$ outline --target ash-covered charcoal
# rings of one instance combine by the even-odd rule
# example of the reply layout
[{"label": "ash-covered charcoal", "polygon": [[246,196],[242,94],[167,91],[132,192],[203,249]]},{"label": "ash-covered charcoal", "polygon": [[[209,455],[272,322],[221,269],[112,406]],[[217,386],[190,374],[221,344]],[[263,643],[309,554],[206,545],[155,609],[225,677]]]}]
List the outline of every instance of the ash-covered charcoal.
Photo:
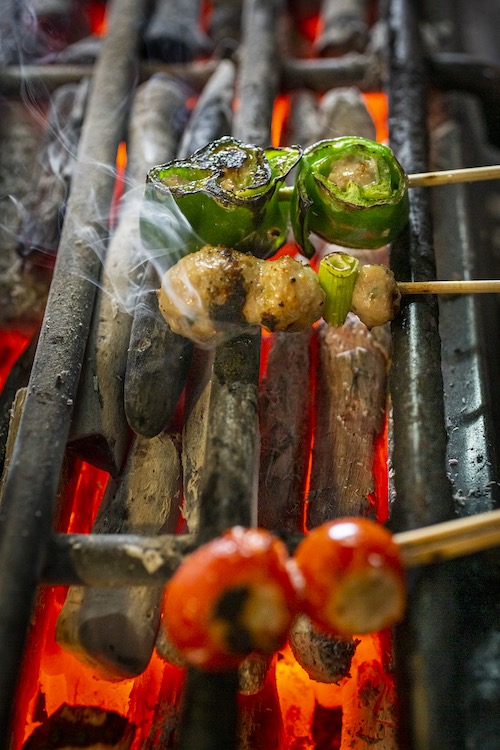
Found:
[{"label": "ash-covered charcoal", "polygon": [[152,16],[144,32],[143,37],[148,57],[166,62],[174,62],[183,63],[191,61],[200,55],[209,53],[211,49],[210,41],[200,27],[200,0],[156,0]]},{"label": "ash-covered charcoal", "polygon": [[236,75],[236,66],[229,60],[223,60],[218,63],[216,70],[210,78],[199,97],[181,139],[177,155],[179,159],[184,159],[213,140],[219,139],[231,131],[232,121],[232,105]]},{"label": "ash-covered charcoal", "polygon": [[[165,154],[173,154],[177,146],[180,128],[185,118],[187,91],[181,84],[163,75],[153,77],[139,87],[135,96],[129,126],[129,130],[125,192],[121,202],[118,223],[110,239],[95,303],[91,331],[89,336],[70,435],[71,448],[86,460],[116,476],[122,466],[128,439],[128,425],[124,402],[124,383],[128,361],[132,323],[131,313],[137,294],[137,283],[133,276],[142,250],[139,235],[139,212],[144,176],[155,161]],[[171,391],[164,384],[156,400],[156,411],[161,421],[149,436],[158,434],[165,426],[176,404],[171,404]],[[162,362],[167,357],[168,348],[162,354]],[[166,407],[169,411],[168,417],[163,413]],[[168,373],[168,361],[164,369]]]},{"label": "ash-covered charcoal", "polygon": [[230,54],[235,51],[240,41],[241,33],[242,0],[213,0],[208,32],[217,53],[222,57]]},{"label": "ash-covered charcoal", "polygon": [[75,65],[93,65],[96,61],[99,55],[102,45],[103,37],[99,35],[90,35],[73,43],[69,44],[62,49],[44,56],[40,61],[40,64]]},{"label": "ash-covered charcoal", "polygon": [[322,98],[319,107],[319,115],[317,139],[332,138],[350,135],[363,137],[375,141],[376,129],[373,120],[360,90],[355,87],[341,87],[329,90]]},{"label": "ash-covered charcoal", "polygon": [[350,52],[362,52],[366,47],[368,40],[368,26],[366,21],[367,5],[367,0],[322,0],[321,11],[320,15],[322,32],[316,41],[315,46],[318,53],[323,56],[340,56]]},{"label": "ash-covered charcoal", "polygon": [[52,95],[44,133],[36,157],[32,179],[32,188],[23,204],[23,220],[19,238],[18,252],[24,257],[36,253],[30,260],[35,263],[50,263],[57,250],[79,139],[84,117],[89,82],[86,78],[81,84],[69,84],[58,89]]},{"label": "ash-covered charcoal", "polygon": [[35,187],[32,182],[32,173],[43,132],[42,122],[21,102],[3,100],[0,104],[0,321],[0,327],[31,332],[41,323],[50,283],[50,275],[40,269],[27,266],[19,256],[16,249],[24,217],[23,205],[30,193]]},{"label": "ash-covered charcoal", "polygon": [[[106,588],[71,586],[57,623],[56,639],[60,645],[77,656],[83,663],[91,665],[106,679],[118,680],[137,676],[146,668],[154,648],[160,617],[160,606],[163,587],[157,586]],[[174,436],[161,435],[150,440],[136,437],[122,477],[109,485],[93,527],[93,533],[139,533],[144,534],[173,533],[177,527],[181,497],[181,468],[178,442]]]},{"label": "ash-covered charcoal", "polygon": [[74,0],[30,0],[30,8],[36,32],[36,38],[38,42],[39,54],[43,56],[46,51],[53,49],[61,49],[66,45],[87,36],[90,32],[90,23],[85,4]]},{"label": "ash-covered charcoal", "polygon": [[301,613],[295,620],[289,632],[289,642],[293,653],[298,662],[313,680],[323,683],[338,683],[343,679],[350,676],[350,671],[352,659],[359,641],[349,638],[343,639],[330,636],[315,626],[307,615]]},{"label": "ash-covered charcoal", "polygon": [[129,750],[134,739],[135,731],[135,726],[124,717],[113,711],[107,711],[96,707],[79,705],[73,706],[63,703],[60,707],[35,729],[23,746],[23,750],[71,750],[76,747],[89,750]]},{"label": "ash-covered charcoal", "polygon": [[386,409],[387,387],[387,370],[389,350],[388,334],[382,328],[376,336],[368,331],[355,315],[349,314],[343,326],[336,328],[324,325],[318,331],[319,350],[316,398],[316,418],[307,521],[308,528],[313,528],[328,520],[344,516],[366,516],[372,512],[369,496],[374,490],[373,462],[375,438],[382,428]]},{"label": "ash-covered charcoal", "polygon": [[223,247],[215,248],[207,245],[199,251],[186,256],[164,275],[159,295],[159,308],[173,330],[201,344],[212,345],[251,326],[261,326],[271,331],[297,331],[308,327],[321,317],[324,296],[313,269],[287,255],[282,256],[275,261],[266,261]]},{"label": "ash-covered charcoal", "polygon": [[310,365],[310,344],[312,331],[309,329],[298,333],[277,333],[273,334],[266,370],[261,382],[259,392],[259,419],[261,439],[258,504],[258,525],[271,530],[298,531],[302,529],[302,520],[305,481],[308,458],[307,446],[309,433],[309,413],[311,398]]}]

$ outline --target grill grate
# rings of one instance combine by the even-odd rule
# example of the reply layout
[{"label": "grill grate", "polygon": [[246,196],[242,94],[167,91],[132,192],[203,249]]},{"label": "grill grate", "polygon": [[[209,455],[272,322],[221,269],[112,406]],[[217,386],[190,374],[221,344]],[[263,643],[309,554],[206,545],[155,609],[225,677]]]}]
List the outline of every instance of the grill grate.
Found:
[{"label": "grill grate", "polygon": [[[50,295],[0,515],[0,642],[5,648],[0,680],[0,736],[8,745],[11,705],[38,583],[99,585],[152,585],[164,582],[194,545],[233,525],[256,523],[255,484],[258,438],[257,407],[260,337],[243,336],[219,347],[215,354],[206,461],[210,469],[203,483],[199,536],[53,535],[51,521],[93,307],[95,286],[85,279],[98,277],[100,263],[93,249],[96,240],[106,245],[106,223],[97,223],[86,202],[89,191],[97,191],[100,206],[110,207],[113,175],[92,165],[112,164],[126,125],[126,102],[137,78],[146,78],[157,70],[173,73],[201,90],[216,66],[212,61],[181,66],[141,62],[135,53],[144,4],[129,0],[114,0],[109,28],[96,65],[20,68],[9,66],[0,72],[2,93],[18,93],[24,75],[48,89],[92,74],[92,89]],[[489,508],[497,502],[495,432],[490,408],[459,425],[463,398],[470,398],[462,377],[454,375],[463,357],[456,354],[457,347],[468,348],[467,366],[479,404],[489,404],[490,395],[483,381],[487,366],[480,338],[482,321],[489,319],[477,301],[444,303],[425,297],[407,303],[393,326],[394,360],[391,377],[394,431],[394,499],[391,524],[398,531]],[[483,698],[480,659],[486,654],[488,679],[495,670],[499,617],[490,593],[496,570],[484,554],[467,565],[458,562],[421,570],[411,582],[408,618],[397,630],[395,646],[399,684],[402,748],[495,747],[495,700]],[[380,57],[364,53],[320,60],[284,60],[280,68],[275,62],[278,3],[261,0],[246,0],[234,136],[257,145],[268,145],[274,96],[280,90],[308,88],[318,92],[339,85],[355,85],[364,90],[388,89],[391,144],[408,173],[428,170],[428,127],[429,73],[443,84],[443,58],[427,66],[411,0],[392,0],[388,4],[388,78],[385,82]],[[476,229],[461,206],[468,198],[459,192],[453,209],[440,192],[433,198],[423,189],[412,190],[409,232],[392,247],[391,264],[400,279],[426,280],[435,277],[434,242],[441,272],[449,269],[444,238],[461,221],[458,237],[465,269],[475,269],[470,240]],[[189,670],[181,735],[181,748],[235,748],[237,675],[209,675]],[[470,449],[482,457],[482,472],[452,470],[453,484],[447,479],[448,462]],[[457,306],[467,305],[467,338],[456,335]],[[482,727],[474,714],[474,705],[489,728],[485,731],[489,744],[480,745]],[[80,226],[91,228],[88,247],[81,243]],[[443,158],[461,160],[450,144]],[[155,554],[155,569],[145,567],[142,560]],[[457,119],[460,133],[471,126]],[[73,247],[81,247],[75,268]],[[431,220],[433,210],[438,218],[434,233]],[[470,611],[479,608],[482,615],[476,619]],[[446,387],[455,376],[458,388]]]}]

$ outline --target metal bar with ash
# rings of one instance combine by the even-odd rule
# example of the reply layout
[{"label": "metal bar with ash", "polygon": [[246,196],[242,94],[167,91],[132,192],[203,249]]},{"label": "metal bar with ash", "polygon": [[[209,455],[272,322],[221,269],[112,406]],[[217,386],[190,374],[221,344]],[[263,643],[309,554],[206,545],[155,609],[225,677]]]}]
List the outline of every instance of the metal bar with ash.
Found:
[{"label": "metal bar with ash", "polygon": [[[401,312],[392,325],[394,351],[390,381],[394,424],[393,462],[395,494],[392,510],[391,529],[404,530],[434,523],[453,517],[451,490],[446,477],[446,443],[437,302],[435,298],[421,297],[413,301],[403,300]],[[457,632],[457,597],[453,566],[443,565],[422,571],[412,588],[406,620],[396,630],[395,644],[399,697],[401,743],[407,748],[441,748],[445,750],[462,746],[459,701],[450,701],[450,695],[454,695],[458,676],[445,655],[453,652]],[[389,113],[390,143],[407,173],[427,172],[426,77],[416,15],[409,0],[391,0],[388,11],[389,41]],[[392,247],[391,264],[398,279],[425,280],[436,278],[428,196],[421,187],[411,191],[408,229]]]},{"label": "metal bar with ash", "polygon": [[[209,407],[205,471],[201,488],[199,541],[205,541],[233,525],[250,525],[256,521],[256,487],[258,447],[257,401],[260,353],[260,335],[242,335],[216,348]],[[274,100],[278,86],[278,67],[275,60],[275,45],[278,4],[264,0],[248,0],[244,3],[242,57],[237,90],[239,105],[235,115],[233,134],[242,141],[268,147],[271,141],[270,130]],[[238,682],[236,671],[216,680],[225,712],[204,724],[214,687],[213,675],[190,668],[187,675],[184,710],[180,733],[180,750],[196,747],[206,750],[222,747],[220,737],[225,737],[223,747],[236,748],[237,708],[236,696]]]},{"label": "metal bar with ash", "polygon": [[50,535],[52,514],[89,326],[96,286],[90,279],[97,279],[100,262],[94,249],[105,244],[108,231],[106,224],[95,218],[95,199],[104,208],[110,205],[114,183],[114,171],[108,167],[114,164],[118,144],[122,137],[126,112],[127,95],[133,86],[137,63],[135,53],[142,3],[135,0],[119,0],[111,6],[110,30],[95,71],[94,84],[80,141],[78,157],[43,327],[35,359],[10,470],[6,482],[0,517],[0,557],[3,572],[0,582],[0,642],[10,644],[5,653],[0,679],[0,738],[8,745],[10,710],[35,594]]}]

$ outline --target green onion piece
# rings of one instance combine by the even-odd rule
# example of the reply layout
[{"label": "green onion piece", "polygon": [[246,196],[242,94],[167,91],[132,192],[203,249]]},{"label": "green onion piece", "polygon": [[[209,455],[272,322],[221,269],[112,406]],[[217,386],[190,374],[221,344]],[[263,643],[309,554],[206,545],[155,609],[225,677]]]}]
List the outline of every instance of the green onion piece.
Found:
[{"label": "green onion piece", "polygon": [[343,324],[351,306],[352,296],[359,269],[359,261],[352,256],[345,253],[332,253],[321,260],[318,275],[320,285],[325,293],[325,302],[323,316],[327,324],[338,327]]}]

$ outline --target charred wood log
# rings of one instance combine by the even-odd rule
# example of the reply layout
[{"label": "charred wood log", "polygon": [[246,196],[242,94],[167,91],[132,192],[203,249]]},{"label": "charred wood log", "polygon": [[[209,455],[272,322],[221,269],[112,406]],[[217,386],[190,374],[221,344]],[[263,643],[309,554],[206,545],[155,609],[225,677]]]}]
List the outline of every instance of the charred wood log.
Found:
[{"label": "charred wood log", "polygon": [[35,335],[28,346],[19,356],[10,371],[0,395],[0,476],[2,475],[6,456],[6,446],[10,429],[11,414],[18,390],[27,386],[39,335]]},{"label": "charred wood log", "polygon": [[32,188],[23,204],[24,218],[20,232],[18,250],[21,256],[28,256],[35,252],[42,255],[53,256],[57,250],[79,139],[84,117],[89,83],[85,78],[79,85],[69,84],[56,90],[52,96],[46,125],[36,158],[32,181]]},{"label": "charred wood log", "polygon": [[23,219],[23,205],[33,188],[32,172],[39,146],[43,136],[42,124],[23,103],[3,101],[0,105],[0,208],[1,213],[0,230],[0,325],[5,328],[12,328],[31,332],[40,325],[46,301],[51,276],[34,267],[29,269],[16,252]]},{"label": "charred wood log", "polygon": [[199,26],[200,14],[200,0],[156,0],[154,11],[144,33],[144,41],[147,53],[150,58],[162,60],[166,62],[189,62],[199,55],[210,51],[210,42]]},{"label": "charred wood log", "polygon": [[[153,650],[159,623],[162,587],[155,586],[117,588],[71,587],[57,623],[56,640],[81,660],[97,669],[107,679],[125,679],[140,674],[148,664]],[[93,527],[93,532],[126,534],[131,533],[152,534],[173,532],[177,527],[181,497],[181,474],[179,450],[176,440],[167,434],[150,440],[136,439],[122,477],[109,485]]]},{"label": "charred wood log", "polygon": [[239,43],[241,35],[241,22],[242,8],[243,4],[242,0],[215,0],[212,4],[212,10],[209,28],[209,35],[218,54],[223,57],[234,52]]},{"label": "charred wood log", "polygon": [[290,631],[289,642],[293,653],[299,663],[313,680],[323,683],[338,683],[343,679],[350,676],[352,659],[359,641],[350,639],[333,638],[315,627],[307,615],[301,614],[296,618]]},{"label": "charred wood log", "polygon": [[[156,291],[160,285],[159,273],[150,261],[145,267],[144,292],[139,299],[134,314],[125,379],[125,406],[128,422],[134,431],[148,437],[158,434],[167,425],[173,414],[185,384],[193,352],[193,343],[173,332],[159,313]],[[178,156],[184,157],[203,145],[227,133],[224,129],[230,122],[230,104],[235,73],[233,64],[227,61],[220,63],[199,99],[191,115],[186,132],[179,146]],[[166,264],[167,259],[160,259],[159,263]],[[158,163],[163,163],[169,159],[161,158]]]},{"label": "charred wood log", "polygon": [[4,459],[0,482],[0,506],[2,502],[4,486],[6,478],[13,452],[13,450],[26,397],[26,387],[21,387],[16,393],[9,409],[9,416],[4,453]]},{"label": "charred wood log", "polygon": [[[139,217],[142,188],[147,170],[156,163],[172,156],[175,151],[186,106],[186,92],[179,84],[164,77],[154,77],[137,89],[129,127],[129,143],[125,194],[122,199],[118,224],[109,244],[99,289],[96,298],[92,322],[69,440],[73,450],[85,459],[115,476],[121,469],[128,439],[128,426],[124,401],[124,383],[132,323],[131,309],[136,291],[133,274],[141,254],[139,230]],[[166,424],[162,424],[154,434],[158,434]]]},{"label": "charred wood log", "polygon": [[329,91],[324,95],[320,103],[318,128],[319,128],[318,140],[322,138],[333,138],[348,135],[355,135],[374,140],[376,136],[375,126],[361,93],[357,87],[341,87]]},{"label": "charred wood log", "polygon": [[231,132],[232,118],[232,105],[236,72],[235,64],[228,60],[221,60],[216,70],[207,83],[198,100],[180,142],[177,158],[185,158],[198,149],[215,140]]},{"label": "charred wood log", "polygon": [[84,5],[73,0],[31,0],[30,9],[36,20],[36,34],[38,53],[42,55],[55,47],[60,48],[85,36],[90,33],[90,24]]},{"label": "charred wood log", "polygon": [[89,706],[70,706],[63,703],[48,719],[35,729],[23,746],[23,750],[70,750],[77,744],[79,748],[90,750],[130,750],[135,734],[135,727],[118,713]]},{"label": "charred wood log", "polygon": [[387,346],[381,345],[359,320],[350,314],[344,325],[338,329],[324,325],[318,331],[318,364],[316,394],[316,417],[307,520],[308,527],[313,528],[330,519],[346,516],[367,515],[373,514],[369,496],[374,490],[373,464],[374,452],[374,439],[383,427],[387,395]]},{"label": "charred wood log", "polygon": [[259,416],[261,440],[259,487],[258,524],[265,528],[286,531],[302,531],[305,482],[308,462],[310,391],[310,351],[311,329],[298,333],[278,333],[273,335],[266,371],[261,384],[259,395]]},{"label": "charred wood log", "polygon": [[366,20],[367,0],[323,0],[321,8],[320,21],[322,32],[316,41],[315,46],[319,54],[325,56],[340,56],[350,52],[363,52],[368,42],[368,28]]}]

